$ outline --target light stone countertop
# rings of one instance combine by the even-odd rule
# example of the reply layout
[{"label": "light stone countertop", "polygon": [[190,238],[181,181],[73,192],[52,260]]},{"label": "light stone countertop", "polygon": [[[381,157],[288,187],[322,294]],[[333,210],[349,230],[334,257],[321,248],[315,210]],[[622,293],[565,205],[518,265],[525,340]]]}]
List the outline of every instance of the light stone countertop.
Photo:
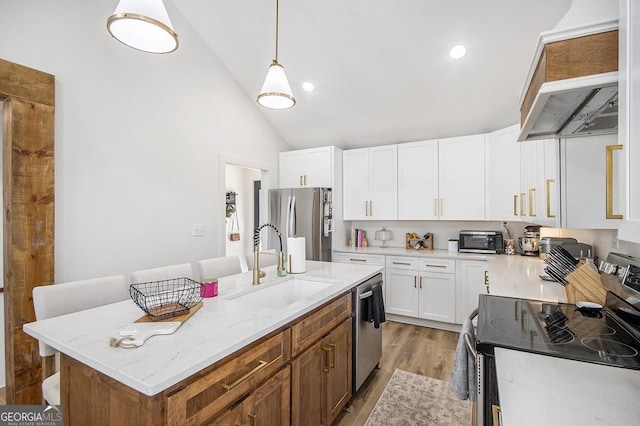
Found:
[{"label": "light stone countertop", "polygon": [[574,425],[588,426],[595,425],[636,426],[640,418],[640,405],[637,400],[640,393],[640,371],[570,360],[500,348],[495,348],[495,356],[503,426]]},{"label": "light stone countertop", "polygon": [[472,260],[487,261],[488,272],[490,285],[490,293],[500,296],[531,299],[553,302],[566,302],[562,285],[556,282],[543,281],[540,276],[543,272],[544,263],[542,258],[517,255],[461,253],[438,249],[432,250],[420,250],[392,247],[383,248],[379,247],[355,248],[343,247],[332,251],[344,253],[356,253],[382,255],[420,257],[434,257],[461,260]]},{"label": "light stone countertop", "polygon": [[[260,287],[252,286],[252,271],[219,279],[219,296],[203,299],[203,306],[172,335],[153,336],[139,348],[129,349],[109,346],[110,337],[119,337],[119,330],[129,326],[145,314],[130,300],[23,325],[25,332],[86,365],[138,391],[150,396],[160,392],[296,319],[349,290],[356,285],[380,272],[383,268],[376,266],[307,261],[306,273],[292,275],[282,278],[276,276],[275,266],[264,268],[267,273]],[[258,307],[227,298],[257,290],[261,290],[293,278],[328,283],[329,287],[299,301],[280,309]]]}]

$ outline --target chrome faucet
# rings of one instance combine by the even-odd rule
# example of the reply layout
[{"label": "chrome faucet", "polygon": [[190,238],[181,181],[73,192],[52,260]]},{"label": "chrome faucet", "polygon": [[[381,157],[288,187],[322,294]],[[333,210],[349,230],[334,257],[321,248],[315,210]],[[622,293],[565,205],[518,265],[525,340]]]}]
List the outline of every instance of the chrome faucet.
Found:
[{"label": "chrome faucet", "polygon": [[260,285],[260,279],[264,277],[267,273],[260,271],[259,262],[259,254],[265,254],[274,255],[273,253],[259,251],[260,239],[260,232],[263,228],[268,227],[272,228],[276,233],[279,239],[280,251],[274,254],[278,256],[278,264],[277,269],[279,277],[285,270],[284,265],[284,258],[282,250],[282,240],[280,231],[272,224],[267,223],[257,227],[254,233],[253,272],[253,276],[252,285]]}]

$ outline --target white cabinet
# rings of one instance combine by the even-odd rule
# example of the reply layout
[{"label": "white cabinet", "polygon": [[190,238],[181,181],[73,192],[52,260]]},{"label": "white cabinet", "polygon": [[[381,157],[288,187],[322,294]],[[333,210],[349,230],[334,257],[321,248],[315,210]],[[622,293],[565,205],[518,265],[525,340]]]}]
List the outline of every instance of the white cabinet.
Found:
[{"label": "white cabinet", "polygon": [[520,129],[518,124],[486,135],[485,144],[486,190],[486,219],[494,221],[516,221],[520,220],[519,202],[520,198],[520,169],[521,145],[517,140]]},{"label": "white cabinet", "polygon": [[528,141],[520,143],[521,158],[520,191],[518,211],[522,220],[529,222],[536,223],[540,216],[541,211],[539,183],[541,178],[539,173],[540,169],[540,165],[544,160],[544,145],[538,141]]},{"label": "white cabinet", "polygon": [[464,320],[470,316],[471,312],[478,307],[479,294],[488,292],[487,285],[489,284],[487,268],[487,261],[465,260],[458,260],[456,268],[457,289],[456,300],[456,322],[462,324]]},{"label": "white cabinet", "polygon": [[397,145],[343,151],[343,220],[397,220]]},{"label": "white cabinet", "polygon": [[438,220],[438,140],[408,143],[398,145],[398,220]]},{"label": "white cabinet", "polygon": [[619,239],[640,244],[640,166],[640,121],[637,114],[640,109],[640,36],[640,4],[634,0],[619,0],[620,45],[619,56],[619,143],[625,147],[621,152],[623,161],[618,170],[612,171],[621,177],[624,204],[623,219],[620,224],[618,235]]},{"label": "white cabinet", "polygon": [[484,134],[452,138],[440,139],[438,148],[439,152],[439,190],[438,215],[441,220],[485,220],[485,188],[484,184],[485,168],[484,162],[485,150]]},{"label": "white cabinet", "polygon": [[536,223],[544,226],[557,227],[561,227],[560,200],[559,163],[559,139],[548,139],[537,142],[542,144],[543,153],[542,156],[542,162],[539,166],[539,177],[538,188],[540,188],[542,198],[540,202],[539,218]]},{"label": "white cabinet", "polygon": [[[620,183],[612,169],[618,168],[624,151],[615,148],[619,146],[617,134],[575,138],[566,138],[561,140],[561,148],[563,161],[562,168],[562,191],[564,195],[562,199],[562,227],[566,228],[589,229],[617,229],[621,221],[617,215],[621,212],[620,201]],[[607,170],[607,155],[611,156],[612,166]]]},{"label": "white cabinet", "polygon": [[386,265],[386,294],[385,309],[387,313],[451,323],[455,322],[455,261],[446,259],[387,256]]},{"label": "white cabinet", "polygon": [[301,150],[284,152],[279,153],[279,188],[318,187],[332,188],[334,183],[334,153],[336,148],[332,146]]},{"label": "white cabinet", "polygon": [[370,265],[385,266],[385,255],[365,254],[360,253],[338,252],[334,252],[332,256],[332,262],[342,263],[365,264]]}]

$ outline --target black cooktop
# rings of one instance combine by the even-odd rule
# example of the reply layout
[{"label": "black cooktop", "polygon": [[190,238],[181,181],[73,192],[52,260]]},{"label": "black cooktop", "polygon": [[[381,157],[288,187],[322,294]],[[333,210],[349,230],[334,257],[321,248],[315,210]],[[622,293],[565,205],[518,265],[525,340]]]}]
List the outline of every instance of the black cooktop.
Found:
[{"label": "black cooktop", "polygon": [[493,354],[495,347],[507,348],[577,360],[640,370],[640,312],[610,292],[607,296],[607,306],[600,310],[578,310],[574,304],[553,303],[488,295],[481,295],[480,300],[478,320],[478,333],[476,347],[479,353]]}]

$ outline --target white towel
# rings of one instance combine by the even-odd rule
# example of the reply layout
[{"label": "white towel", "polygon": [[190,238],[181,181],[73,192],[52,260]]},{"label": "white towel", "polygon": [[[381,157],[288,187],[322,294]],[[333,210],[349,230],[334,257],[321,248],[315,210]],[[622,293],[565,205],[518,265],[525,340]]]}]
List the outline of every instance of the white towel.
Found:
[{"label": "white towel", "polygon": [[449,386],[454,393],[459,399],[476,401],[476,379],[475,364],[473,359],[467,351],[463,335],[468,334],[471,338],[471,342],[475,341],[475,334],[473,325],[470,319],[466,319],[461,329],[456,351],[455,357],[450,376]]}]

